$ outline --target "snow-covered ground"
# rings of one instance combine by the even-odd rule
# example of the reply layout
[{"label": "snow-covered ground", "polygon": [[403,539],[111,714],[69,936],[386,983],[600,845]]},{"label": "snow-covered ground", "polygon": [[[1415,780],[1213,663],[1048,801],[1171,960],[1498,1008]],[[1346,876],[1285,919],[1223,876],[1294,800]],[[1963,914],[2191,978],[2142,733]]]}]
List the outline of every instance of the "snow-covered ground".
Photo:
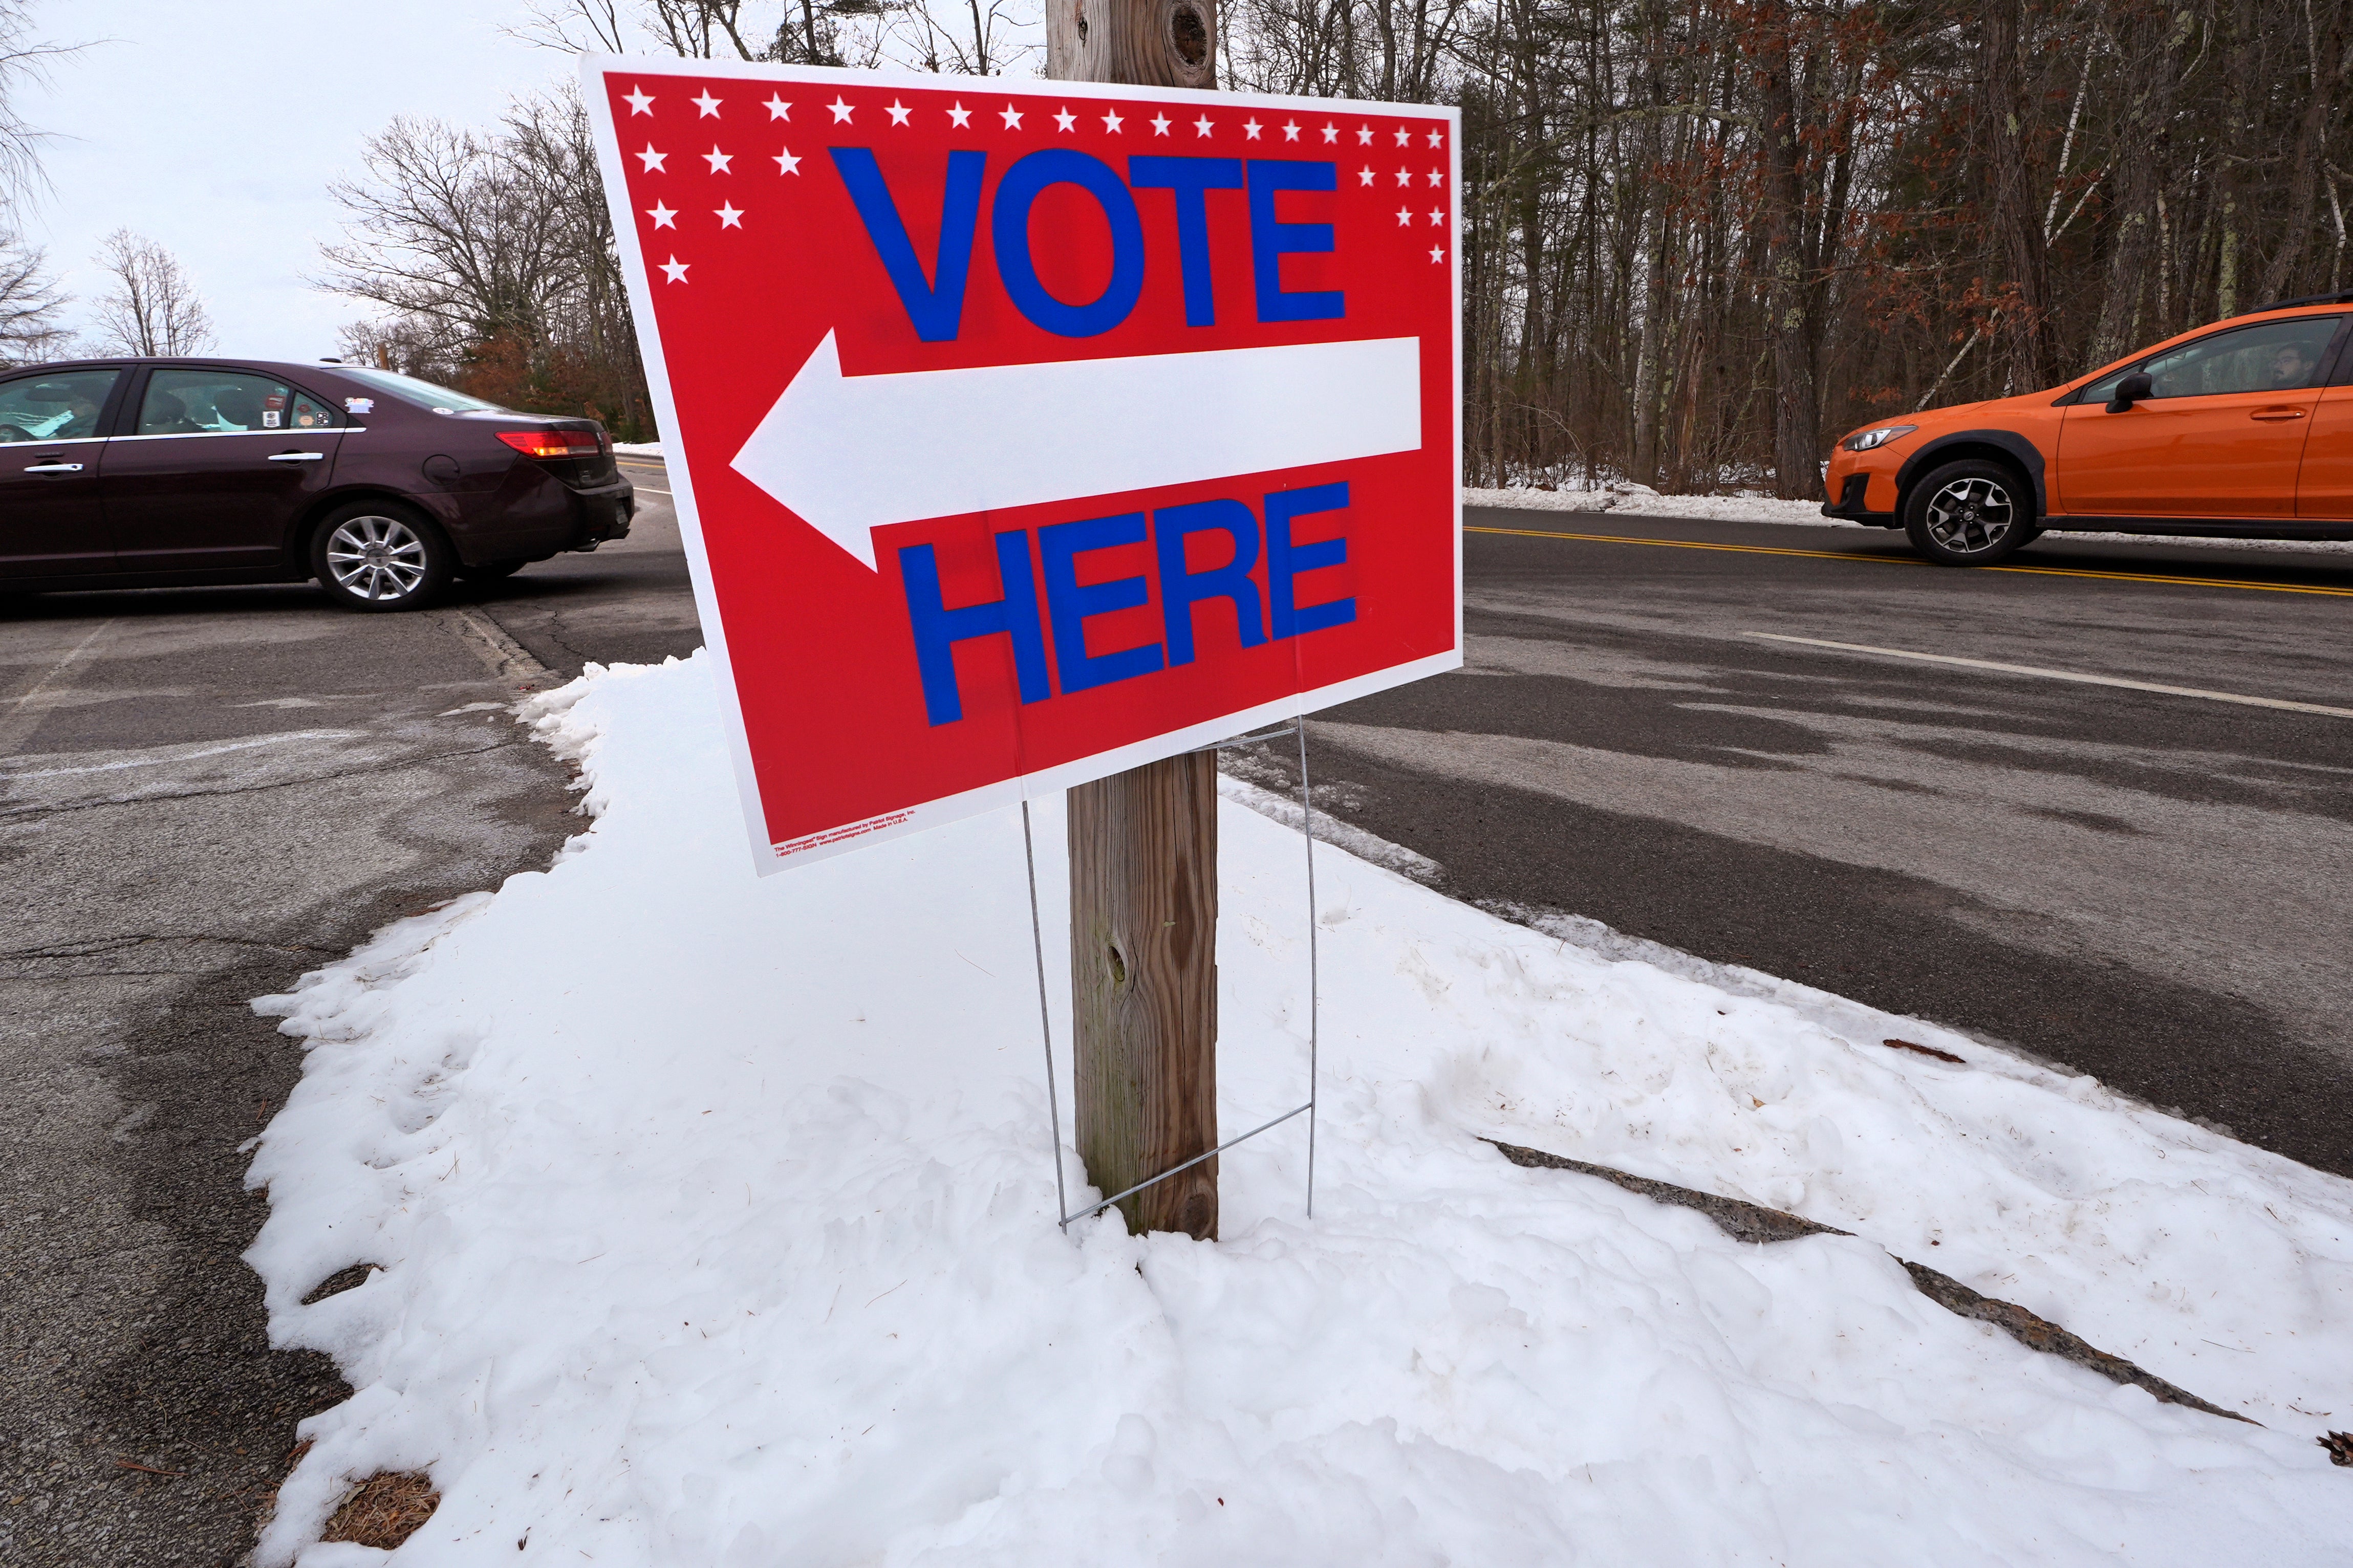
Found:
[{"label": "snow-covered ground", "polygon": [[[1669,495],[1635,483],[1620,481],[1591,489],[1544,490],[1526,488],[1462,489],[1465,506],[1554,511],[1717,520],[1862,529],[1865,525],[1823,516],[1817,502],[1786,500],[1751,493],[1730,495]],[[2059,536],[2070,542],[2080,541],[2212,547],[2329,554],[2353,553],[2353,542],[2245,540],[2112,532],[2071,532]]]},{"label": "snow-covered ground", "polygon": [[[1304,1128],[1294,1121],[1223,1159],[1223,1240],[1127,1237],[1114,1216],[1057,1228],[1018,814],[996,815],[760,880],[746,863],[708,660],[592,673],[527,707],[543,737],[582,762],[592,823],[552,868],[386,929],[370,946],[261,1004],[308,1052],[303,1079],[253,1159],[272,1214],[255,1247],[277,1342],[328,1351],[357,1393],[313,1419],[259,1561],[333,1568],[380,1554],[308,1542],[352,1479],[429,1468],[443,1500],[399,1560],[434,1564],[1270,1563],[2324,1563],[2353,1542],[2353,1481],[2313,1439],[2353,1422],[2353,1187],[1970,1041],[1749,973],[1663,968],[1496,919],[1335,847],[1320,848],[1324,1074],[1314,1220],[1303,1216]],[[1232,779],[1221,816],[1220,1121],[1239,1131],[1301,1099],[1306,1068],[1302,842],[1268,797]],[[1889,1251],[2030,1308],[2263,1426],[2161,1405],[1930,1304]],[[1485,1135],[1786,1208],[1858,1233],[1756,1247],[1591,1177],[1507,1164]],[[1060,815],[1039,811],[1048,931],[1060,930]],[[322,1279],[358,1262],[382,1266],[361,1287],[302,1305]],[[1881,1044],[1894,1036],[1964,1057],[1958,1067]]]}]

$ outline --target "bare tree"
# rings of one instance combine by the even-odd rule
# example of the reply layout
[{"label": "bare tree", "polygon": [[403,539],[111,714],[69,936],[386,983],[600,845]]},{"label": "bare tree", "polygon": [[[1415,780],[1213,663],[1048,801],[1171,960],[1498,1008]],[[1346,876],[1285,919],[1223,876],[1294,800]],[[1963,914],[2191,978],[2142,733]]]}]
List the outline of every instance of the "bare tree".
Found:
[{"label": "bare tree", "polygon": [[14,105],[17,89],[45,79],[49,62],[72,53],[81,46],[51,44],[33,37],[30,0],[0,0],[0,224],[14,216],[22,205],[43,187],[38,153],[47,136],[25,120]]},{"label": "bare tree", "polygon": [[1038,50],[1035,36],[1042,17],[1042,0],[531,0],[526,22],[506,30],[522,41],[572,52],[589,50],[620,53],[647,45],[678,56],[866,68],[888,62],[957,75],[1003,74],[1032,60]]},{"label": "bare tree", "polygon": [[102,353],[153,356],[202,353],[214,342],[210,319],[190,279],[172,254],[156,242],[120,228],[104,239],[96,262],[111,279],[110,289],[94,302],[97,342]]},{"label": "bare tree", "polygon": [[61,350],[67,335],[58,318],[66,299],[47,272],[43,251],[0,237],[0,369],[52,357]]},{"label": "bare tree", "polygon": [[317,286],[377,306],[376,319],[344,334],[347,353],[451,384],[513,406],[591,414],[628,433],[643,426],[648,405],[616,247],[584,105],[570,87],[516,101],[501,125],[478,132],[434,121],[402,119],[365,143],[363,176],[330,187],[348,215],[348,240],[322,247],[331,269]]}]

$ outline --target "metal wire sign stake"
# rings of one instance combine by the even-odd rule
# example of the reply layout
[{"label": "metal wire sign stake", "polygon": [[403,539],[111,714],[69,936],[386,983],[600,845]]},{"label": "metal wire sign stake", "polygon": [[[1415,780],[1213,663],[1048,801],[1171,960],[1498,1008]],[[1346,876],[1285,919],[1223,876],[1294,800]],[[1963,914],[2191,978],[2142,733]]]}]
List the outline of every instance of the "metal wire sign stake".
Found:
[{"label": "metal wire sign stake", "polygon": [[1199,749],[1211,750],[1261,744],[1293,735],[1297,736],[1303,836],[1305,848],[1310,985],[1310,1096],[1305,1102],[1205,1152],[1073,1214],[1068,1205],[1060,1129],[1059,1099],[1051,1045],[1050,1016],[1037,885],[1030,808],[1026,798],[1021,805],[1025,855],[1052,1143],[1060,1226],[1065,1230],[1073,1221],[1092,1216],[1137,1192],[1143,1191],[1299,1116],[1307,1115],[1306,1215],[1312,1221],[1314,1209],[1315,1139],[1320,1046],[1320,979],[1314,877],[1313,805],[1308,774],[1304,717],[1288,727],[1246,735]]}]

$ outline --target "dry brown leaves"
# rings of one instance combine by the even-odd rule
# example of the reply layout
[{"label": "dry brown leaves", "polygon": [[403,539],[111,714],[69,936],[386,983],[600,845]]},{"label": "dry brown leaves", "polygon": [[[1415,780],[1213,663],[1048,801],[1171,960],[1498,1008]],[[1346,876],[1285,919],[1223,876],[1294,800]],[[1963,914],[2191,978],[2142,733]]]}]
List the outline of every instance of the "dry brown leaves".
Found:
[{"label": "dry brown leaves", "polygon": [[347,1542],[389,1551],[399,1546],[431,1517],[440,1500],[428,1475],[422,1473],[379,1473],[362,1483],[334,1512],[321,1538],[322,1542]]}]

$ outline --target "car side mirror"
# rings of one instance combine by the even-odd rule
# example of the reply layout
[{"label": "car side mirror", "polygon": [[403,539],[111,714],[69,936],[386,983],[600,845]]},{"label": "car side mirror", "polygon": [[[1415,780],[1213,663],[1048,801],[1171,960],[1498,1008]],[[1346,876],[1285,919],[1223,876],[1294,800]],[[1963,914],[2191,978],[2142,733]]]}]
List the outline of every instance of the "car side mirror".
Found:
[{"label": "car side mirror", "polygon": [[2135,403],[2149,397],[2153,389],[2153,378],[2146,373],[2136,373],[2123,378],[2115,388],[2111,400],[2105,406],[2107,413],[2128,412]]}]

